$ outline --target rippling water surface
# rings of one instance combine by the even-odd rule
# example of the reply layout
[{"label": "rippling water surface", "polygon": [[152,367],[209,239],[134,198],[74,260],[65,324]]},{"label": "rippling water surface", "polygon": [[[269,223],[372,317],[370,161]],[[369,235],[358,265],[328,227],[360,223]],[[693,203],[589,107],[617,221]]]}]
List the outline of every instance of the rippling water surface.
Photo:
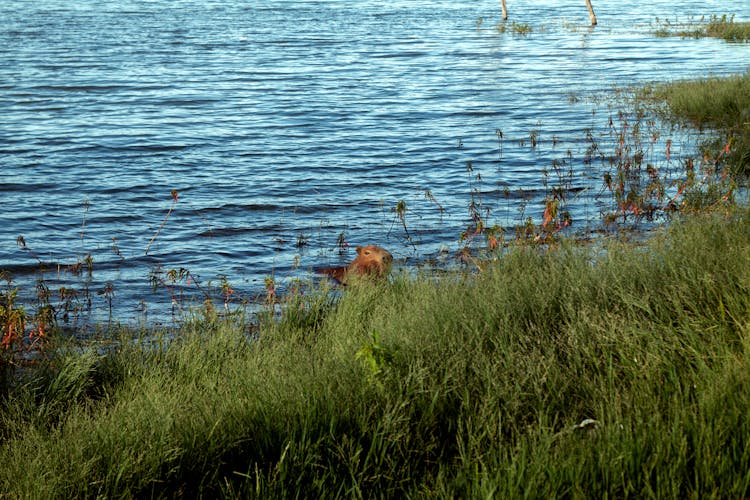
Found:
[{"label": "rippling water surface", "polygon": [[[541,217],[545,169],[561,157],[577,168],[584,164],[586,130],[598,131],[610,111],[589,99],[630,84],[742,72],[748,68],[750,46],[706,39],[658,38],[652,35],[654,19],[733,13],[740,19],[750,18],[750,2],[655,0],[631,5],[612,0],[593,0],[600,25],[590,30],[585,5],[579,0],[508,0],[512,19],[532,27],[526,36],[498,30],[499,1],[240,0],[4,0],[0,6],[0,268],[8,269],[27,300],[33,299],[35,282],[41,275],[55,294],[61,285],[91,292],[91,318],[107,318],[107,296],[95,293],[112,283],[114,315],[120,321],[165,321],[169,316],[171,296],[164,288],[154,292],[148,278],[156,270],[187,268],[203,287],[224,277],[246,298],[263,293],[265,278],[307,277],[312,268],[351,260],[354,250],[338,252],[339,237],[352,246],[376,242],[390,249],[401,266],[457,251],[459,233],[468,226],[471,189],[481,189],[490,221],[510,228],[524,216]],[[575,226],[594,224],[604,201],[588,194],[569,203]],[[76,276],[65,268],[91,254],[93,273]],[[406,220],[412,243],[391,210],[402,199],[407,205]],[[600,175],[593,172],[574,176],[573,187],[584,188]],[[40,275],[36,259],[53,264]],[[173,202],[172,189],[180,196],[164,224]],[[193,282],[183,283],[185,292],[196,291]],[[537,147],[528,143],[535,132]],[[16,243],[21,234],[27,248]]]}]

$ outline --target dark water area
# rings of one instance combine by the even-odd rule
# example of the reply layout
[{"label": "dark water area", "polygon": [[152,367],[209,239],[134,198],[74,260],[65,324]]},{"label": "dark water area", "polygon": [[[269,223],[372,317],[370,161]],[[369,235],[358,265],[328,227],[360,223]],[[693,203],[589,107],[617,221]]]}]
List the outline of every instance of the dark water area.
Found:
[{"label": "dark water area", "polygon": [[[265,279],[272,276],[281,285],[295,278],[309,279],[313,268],[351,261],[355,245],[377,243],[392,251],[400,268],[439,258],[450,261],[461,246],[458,235],[471,223],[468,207],[473,189],[481,191],[489,222],[511,230],[528,216],[539,223],[546,194],[545,171],[562,158],[574,169],[568,206],[575,228],[596,228],[612,201],[601,195],[602,172],[586,162],[587,130],[603,143],[613,140],[606,124],[613,112],[606,99],[616,87],[743,72],[750,66],[750,46],[709,39],[659,38],[653,35],[655,19],[687,21],[689,16],[735,14],[738,21],[750,19],[750,2],[657,0],[630,5],[610,0],[593,0],[599,25],[591,30],[583,1],[509,0],[511,19],[530,26],[531,33],[501,32],[499,2],[327,0],[292,1],[4,0],[0,5],[0,269],[6,269],[33,311],[37,279],[43,278],[61,310],[60,286],[79,291],[80,321],[103,321],[111,316],[124,323],[168,323],[173,299],[168,289],[153,290],[150,278],[170,269],[189,269],[192,278],[181,282],[180,291],[200,302],[196,281],[204,289],[225,277],[240,297],[264,297]],[[676,140],[671,152],[676,162],[690,148],[690,134]],[[402,199],[408,208],[405,215],[411,242],[392,210]],[[653,150],[663,151],[664,136]],[[351,247],[340,251],[340,238]],[[90,276],[84,259],[91,255]]]}]

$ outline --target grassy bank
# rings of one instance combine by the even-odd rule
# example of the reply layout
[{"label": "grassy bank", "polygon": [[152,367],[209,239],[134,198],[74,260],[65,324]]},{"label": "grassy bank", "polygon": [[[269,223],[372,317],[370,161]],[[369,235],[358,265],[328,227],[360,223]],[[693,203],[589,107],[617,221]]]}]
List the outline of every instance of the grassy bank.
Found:
[{"label": "grassy bank", "polygon": [[675,82],[644,89],[640,96],[649,101],[665,105],[668,118],[682,122],[688,126],[713,132],[703,145],[706,154],[735,174],[747,175],[750,170],[750,71],[742,75],[719,78],[708,78],[703,80]]},{"label": "grassy bank", "polygon": [[351,286],[340,300],[325,291],[309,294],[287,309],[281,321],[264,325],[253,343],[242,329],[219,322],[188,325],[176,340],[160,349],[126,341],[110,356],[72,354],[54,362],[55,372],[15,388],[3,404],[0,488],[8,498],[215,495],[262,497],[392,497],[398,495],[453,497],[581,496],[744,497],[750,493],[750,308],[750,211],[740,209],[729,215],[704,216],[676,224],[642,248],[613,243],[604,250],[565,246],[546,252],[517,250],[477,275],[441,279],[396,277],[388,283]]}]

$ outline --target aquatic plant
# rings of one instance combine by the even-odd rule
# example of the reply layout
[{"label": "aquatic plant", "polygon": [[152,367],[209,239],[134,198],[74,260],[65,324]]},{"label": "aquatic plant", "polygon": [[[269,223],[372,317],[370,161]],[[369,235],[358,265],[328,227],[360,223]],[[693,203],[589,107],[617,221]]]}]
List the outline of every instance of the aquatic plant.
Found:
[{"label": "aquatic plant", "polygon": [[728,175],[744,175],[750,172],[750,111],[750,72],[741,75],[719,78],[710,78],[693,81],[675,82],[669,85],[656,85],[643,88],[639,94],[639,98],[650,104],[667,119],[677,122],[685,126],[710,131],[709,137],[700,144],[704,156],[703,163],[712,162],[721,170],[728,169]]},{"label": "aquatic plant", "polygon": [[175,206],[178,201],[179,193],[174,189],[171,191],[172,203],[160,225],[156,232],[149,242],[147,247],[145,251],[145,255],[148,255],[151,246],[155,240],[158,236],[165,225]]},{"label": "aquatic plant", "polygon": [[466,165],[466,171],[469,175],[469,195],[468,212],[470,220],[469,226],[459,234],[459,243],[463,244],[458,254],[461,260],[470,262],[479,267],[477,260],[473,258],[471,245],[475,238],[482,236],[486,239],[487,247],[491,250],[499,249],[502,231],[498,225],[490,226],[488,221],[491,213],[491,208],[483,201],[481,172],[474,170],[473,162],[469,161]]},{"label": "aquatic plant", "polygon": [[[407,207],[406,202],[402,199],[397,202],[395,206],[391,208],[391,212],[395,214],[394,220],[391,225],[391,229],[396,220],[399,221],[404,231],[405,239],[416,251],[416,245],[409,232],[406,222],[406,217]],[[389,232],[390,235],[390,229]]]},{"label": "aquatic plant", "polygon": [[[532,28],[530,24],[526,23],[520,23],[513,21],[510,26],[510,31],[515,34],[523,36],[530,34],[532,32]],[[499,31],[504,32],[504,29],[502,29]],[[503,26],[504,27],[504,23]]]},{"label": "aquatic plant", "polygon": [[445,212],[446,209],[441,205],[435,197],[430,189],[425,189],[424,192],[425,198],[435,205],[438,211],[441,215]]},{"label": "aquatic plant", "polygon": [[729,15],[725,14],[720,16],[712,15],[707,19],[703,15],[696,21],[690,19],[685,22],[672,22],[668,19],[662,20],[657,17],[655,25],[654,32],[657,36],[665,37],[668,36],[676,36],[694,38],[710,37],[719,38],[732,42],[745,42],[750,40],[750,22],[735,22],[735,14]]}]

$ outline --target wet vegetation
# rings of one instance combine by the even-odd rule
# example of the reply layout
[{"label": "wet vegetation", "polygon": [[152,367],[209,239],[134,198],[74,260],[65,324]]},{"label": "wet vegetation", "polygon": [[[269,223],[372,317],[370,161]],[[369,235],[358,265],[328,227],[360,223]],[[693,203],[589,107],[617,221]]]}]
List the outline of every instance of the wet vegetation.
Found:
[{"label": "wet vegetation", "polygon": [[[281,293],[273,276],[251,310],[225,277],[217,285],[198,283],[187,269],[153,269],[153,287],[169,294],[182,320],[177,328],[138,330],[101,326],[85,338],[61,332],[65,318],[86,309],[89,289],[54,291],[39,279],[36,308],[20,306],[12,276],[5,272],[0,297],[1,371],[0,388],[0,489],[8,498],[231,496],[269,498],[305,496],[322,498],[419,496],[462,497],[572,496],[747,497],[750,493],[750,326],[750,213],[744,195],[749,164],[750,75],[655,86],[635,92],[632,110],[611,116],[609,148],[589,134],[587,162],[599,168],[601,190],[612,201],[601,215],[603,227],[631,228],[630,221],[657,220],[672,222],[633,242],[617,230],[591,243],[591,235],[570,233],[571,158],[552,164],[544,183],[547,195],[542,211],[509,228],[492,221],[478,173],[470,163],[469,225],[461,232],[458,260],[466,266],[445,274],[401,272],[384,281],[362,280],[342,289],[298,281]],[[670,141],[660,137],[654,116],[708,132],[694,157],[673,158]],[[392,210],[395,228],[414,246],[409,208],[402,199]],[[86,278],[97,265],[84,256],[65,271]],[[180,294],[189,286],[198,289],[203,300],[190,310]],[[116,301],[113,285],[92,292]],[[17,244],[35,258],[32,244],[20,237]],[[529,132],[529,147],[537,147],[540,131]],[[427,202],[442,208],[427,190]]]},{"label": "wet vegetation", "polygon": [[659,36],[676,36],[697,38],[706,37],[711,37],[718,38],[733,42],[745,42],[750,40],[750,22],[735,22],[733,14],[730,16],[724,15],[722,16],[711,16],[707,21],[704,17],[696,21],[691,21],[684,23],[657,20],[657,28],[655,32]]},{"label": "wet vegetation", "polygon": [[674,82],[670,84],[657,86],[643,90],[641,96],[649,101],[665,104],[664,111],[668,117],[675,117],[687,125],[712,132],[702,146],[703,155],[712,156],[720,160],[722,167],[729,169],[728,173],[747,174],[750,167],[750,71],[743,75],[721,78],[711,78],[695,81]]}]

